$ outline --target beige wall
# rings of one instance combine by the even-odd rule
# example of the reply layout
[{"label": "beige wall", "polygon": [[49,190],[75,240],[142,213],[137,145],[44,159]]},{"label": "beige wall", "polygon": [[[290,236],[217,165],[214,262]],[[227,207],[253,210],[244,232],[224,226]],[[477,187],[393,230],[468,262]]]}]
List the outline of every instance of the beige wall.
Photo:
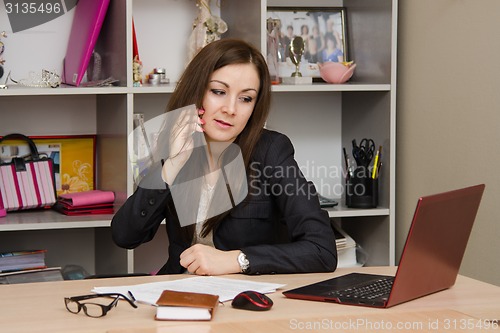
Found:
[{"label": "beige wall", "polygon": [[486,189],[483,199],[461,268],[461,273],[500,286],[500,106],[500,0],[401,0],[399,4],[397,114],[397,212],[396,216],[397,250],[396,258],[399,258],[404,243],[416,202],[419,196],[484,182]]}]

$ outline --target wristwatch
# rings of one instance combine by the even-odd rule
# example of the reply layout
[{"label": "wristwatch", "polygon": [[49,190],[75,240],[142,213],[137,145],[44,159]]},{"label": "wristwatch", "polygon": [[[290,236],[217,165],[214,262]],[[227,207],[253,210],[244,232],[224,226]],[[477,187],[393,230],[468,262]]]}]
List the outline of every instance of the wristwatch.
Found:
[{"label": "wristwatch", "polygon": [[237,259],[242,273],[246,273],[248,270],[250,264],[249,261],[246,256],[243,252],[240,252]]}]

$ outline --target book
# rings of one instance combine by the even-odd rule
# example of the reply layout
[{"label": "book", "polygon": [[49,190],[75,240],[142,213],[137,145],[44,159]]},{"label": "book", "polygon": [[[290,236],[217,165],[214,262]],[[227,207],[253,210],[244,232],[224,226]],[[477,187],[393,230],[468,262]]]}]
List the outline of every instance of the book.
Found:
[{"label": "book", "polygon": [[19,271],[3,273],[0,273],[0,284],[9,284],[30,283],[37,282],[58,281],[62,281],[63,279],[60,267],[54,267],[48,268],[35,269]]},{"label": "book", "polygon": [[79,86],[83,78],[86,71],[103,23],[110,1],[111,0],[80,0],[77,5],[75,11],[66,54],[64,59],[63,72],[63,82],[70,85]]},{"label": "book", "polygon": [[157,308],[155,319],[158,320],[211,320],[218,306],[220,296],[211,294],[179,291],[168,290],[164,290],[156,302]]},{"label": "book", "polygon": [[8,272],[39,268],[46,268],[45,260],[45,256],[46,250],[24,250],[18,251],[6,252],[0,253],[0,272]]}]

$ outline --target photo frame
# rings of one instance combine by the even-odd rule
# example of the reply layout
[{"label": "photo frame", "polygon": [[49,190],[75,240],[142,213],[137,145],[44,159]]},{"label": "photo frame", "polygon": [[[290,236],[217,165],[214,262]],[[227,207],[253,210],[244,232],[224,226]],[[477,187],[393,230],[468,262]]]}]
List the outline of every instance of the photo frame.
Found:
[{"label": "photo frame", "polygon": [[[62,136],[29,136],[35,142],[38,151],[40,155],[52,158],[54,162],[56,189],[57,195],[92,190],[96,189],[96,135],[66,135]],[[28,145],[24,141],[18,140],[9,140],[0,144],[0,159],[3,161],[9,161],[12,156],[24,157],[30,154]]]},{"label": "photo frame", "polygon": [[[319,64],[328,61],[342,62],[350,60],[349,56],[347,38],[346,7],[267,7],[267,13],[268,25],[267,29],[268,33],[268,46],[271,31],[270,20],[274,23],[275,28],[278,21],[279,38],[278,41],[279,45],[278,52],[279,72],[279,76],[283,77],[291,75],[295,70],[295,66],[290,62],[288,47],[293,36],[301,36],[304,41],[304,51],[300,67],[300,71],[303,76],[309,76],[321,80],[319,72]],[[272,36],[276,35],[275,31]]]}]

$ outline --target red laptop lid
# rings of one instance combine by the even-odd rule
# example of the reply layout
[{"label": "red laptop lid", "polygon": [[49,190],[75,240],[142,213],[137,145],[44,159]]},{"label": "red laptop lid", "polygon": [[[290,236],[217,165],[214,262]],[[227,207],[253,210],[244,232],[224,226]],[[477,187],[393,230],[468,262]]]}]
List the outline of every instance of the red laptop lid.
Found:
[{"label": "red laptop lid", "polygon": [[466,188],[424,197],[419,199],[401,258],[387,306],[391,306],[435,292],[448,288],[454,285],[484,190],[486,185],[482,184]]}]

